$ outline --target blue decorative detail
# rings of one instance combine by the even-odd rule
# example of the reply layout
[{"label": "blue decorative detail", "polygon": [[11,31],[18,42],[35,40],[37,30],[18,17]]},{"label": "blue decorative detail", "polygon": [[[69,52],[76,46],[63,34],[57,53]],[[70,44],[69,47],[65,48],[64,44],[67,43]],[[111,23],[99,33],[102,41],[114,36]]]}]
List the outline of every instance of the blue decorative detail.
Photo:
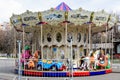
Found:
[{"label": "blue decorative detail", "polygon": [[67,73],[65,72],[43,72],[43,77],[66,77],[67,75]]},{"label": "blue decorative detail", "polygon": [[53,50],[53,52],[56,52],[57,50],[58,49],[54,47]]},{"label": "blue decorative detail", "polygon": [[22,23],[23,28],[24,27],[29,26],[28,24]]},{"label": "blue decorative detail", "polygon": [[41,60],[43,61],[40,60],[37,65],[37,67],[40,67],[44,69],[48,69],[48,70],[53,68],[54,66],[56,69],[57,70],[61,70],[59,69],[63,70],[63,64],[64,66],[63,62],[58,62],[50,60]]},{"label": "blue decorative detail", "polygon": [[71,11],[72,10],[68,5],[63,2],[61,3],[54,9],[58,10],[67,11]]},{"label": "blue decorative detail", "polygon": [[49,14],[44,17],[45,19],[50,20],[56,20],[62,18],[62,15],[61,14],[57,14],[53,13],[55,14]]},{"label": "blue decorative detail", "polygon": [[95,72],[90,72],[90,76],[99,75],[106,74],[106,71],[99,71]]},{"label": "blue decorative detail", "polygon": [[[18,72],[18,69],[14,69],[14,73],[17,74],[18,74],[19,70]],[[24,75],[24,71],[22,69],[21,71],[21,75]]]},{"label": "blue decorative detail", "polygon": [[15,69],[14,72],[16,74],[18,74],[18,69]]},{"label": "blue decorative detail", "polygon": [[[40,75],[36,72],[31,72],[33,71],[28,70],[28,73],[32,73],[30,74],[26,74],[32,76],[45,77],[68,77],[68,72],[56,72],[52,71],[48,72],[44,71],[43,70],[42,75]],[[89,76],[101,75],[106,74],[106,72],[104,69],[103,71],[101,71],[89,72],[89,73],[88,77]],[[79,72],[81,73],[81,75],[76,75],[76,76],[74,74],[75,78],[77,76],[79,77],[79,76],[83,76],[87,75],[83,72],[85,71],[81,72],[83,71]],[[18,69],[14,69],[15,74],[18,74]],[[21,75],[25,75],[24,72],[24,70],[21,70]],[[34,75],[37,74],[39,75]],[[75,72],[77,72],[76,70]]]}]

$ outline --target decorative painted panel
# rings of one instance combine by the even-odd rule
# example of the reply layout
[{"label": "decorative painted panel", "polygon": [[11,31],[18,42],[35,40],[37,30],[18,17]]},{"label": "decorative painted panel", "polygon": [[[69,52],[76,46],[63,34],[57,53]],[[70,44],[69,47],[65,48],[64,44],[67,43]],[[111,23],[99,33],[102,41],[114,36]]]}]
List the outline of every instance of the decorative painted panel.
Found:
[{"label": "decorative painted panel", "polygon": [[109,18],[109,14],[102,10],[103,11],[99,11],[94,13],[92,22],[97,26],[101,26],[107,24],[108,18]]},{"label": "decorative painted panel", "polygon": [[75,10],[69,11],[68,20],[76,25],[81,25],[86,23],[90,21],[91,14],[92,12],[85,10],[81,10],[83,9],[79,10]]},{"label": "decorative painted panel", "polygon": [[11,18],[10,19],[10,20],[14,27],[15,27],[20,30],[22,29],[21,25],[22,27],[22,23],[20,15],[15,15],[13,14]]},{"label": "decorative painted panel", "polygon": [[111,14],[110,19],[108,23],[109,28],[113,27],[117,21],[117,18],[115,14]]},{"label": "decorative painted panel", "polygon": [[47,23],[52,25],[56,25],[64,21],[65,19],[64,15],[64,11],[54,10],[50,10],[42,12],[42,20],[43,22],[47,22]]},{"label": "decorative painted panel", "polygon": [[38,16],[38,12],[33,12],[35,13],[28,11],[24,12],[26,13],[21,14],[21,16],[23,24],[27,24],[25,25],[29,27],[36,26],[40,21]]}]

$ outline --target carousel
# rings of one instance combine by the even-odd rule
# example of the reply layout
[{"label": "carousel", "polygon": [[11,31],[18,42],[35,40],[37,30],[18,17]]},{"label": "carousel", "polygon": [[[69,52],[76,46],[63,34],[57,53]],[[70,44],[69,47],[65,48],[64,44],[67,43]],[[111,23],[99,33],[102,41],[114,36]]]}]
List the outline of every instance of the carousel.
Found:
[{"label": "carousel", "polygon": [[[63,2],[58,6],[56,8],[52,8],[49,10],[41,12],[32,12],[27,10],[27,11],[19,15],[13,14],[10,20],[15,30],[15,35],[14,33],[15,39],[15,51],[17,46],[16,41],[17,40],[16,35],[18,32],[22,34],[21,40],[22,42],[22,47],[20,59],[20,65],[18,66],[18,60],[16,60],[16,64],[15,73],[18,73],[19,69],[17,68],[20,67],[21,69],[22,75],[32,76],[47,77],[60,77],[81,76],[89,76],[105,74],[112,72],[111,64],[110,60],[111,58],[110,53],[107,53],[106,49],[105,49],[101,46],[102,47],[93,48],[93,36],[97,34],[101,35],[101,38],[106,38],[104,39],[106,40],[100,43],[108,43],[107,38],[107,36],[105,37],[104,34],[107,34],[110,30],[112,35],[113,33],[113,28],[115,24],[117,21],[117,16],[114,14],[110,14],[106,12],[103,10],[95,12],[82,9],[82,8],[76,9],[78,10],[73,10],[70,8]],[[111,44],[113,40],[113,34],[111,37]],[[28,41],[28,37],[30,38]],[[14,52],[17,53],[17,51]]]}]

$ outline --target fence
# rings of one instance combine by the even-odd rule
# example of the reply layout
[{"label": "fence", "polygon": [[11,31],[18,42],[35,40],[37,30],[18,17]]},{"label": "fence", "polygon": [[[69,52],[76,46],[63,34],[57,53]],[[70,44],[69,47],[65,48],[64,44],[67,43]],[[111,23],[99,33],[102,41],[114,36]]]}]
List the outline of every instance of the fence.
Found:
[{"label": "fence", "polygon": [[[37,66],[37,65],[39,64],[35,64],[36,66],[37,67],[33,68],[31,66],[31,68],[27,66],[25,66],[25,64],[29,64],[28,63],[24,63],[24,65],[24,66],[23,67],[21,63],[21,70],[24,70],[31,71],[29,70],[39,72],[44,72],[43,75],[44,76],[39,76],[40,74],[38,76],[38,72],[37,74],[34,72],[33,71],[31,75],[31,72],[29,75],[29,72],[25,72],[28,73],[24,75],[20,75],[21,79],[22,80],[54,80],[52,79],[59,80],[67,80],[72,79],[72,75],[68,74],[66,74],[70,76],[64,77],[64,74],[58,74],[58,72],[61,73],[66,72],[71,73],[73,69],[73,72],[74,71],[76,70],[75,68],[77,65],[77,67],[79,66],[79,62],[73,60],[71,63],[70,59],[64,59],[62,60],[58,59],[60,60],[55,59],[57,60],[53,59],[54,60],[49,59],[45,60],[45,59],[42,60],[40,59],[38,60],[39,62],[42,61],[45,63],[50,63],[48,64],[52,63],[51,61],[55,62],[56,63],[64,62],[62,63],[67,67],[62,71],[60,71],[54,67],[52,69],[52,66],[49,70],[41,68]],[[0,75],[0,79],[3,77],[7,80],[18,80],[18,74],[14,74],[15,69],[19,68],[18,67],[18,59],[11,58],[7,58],[3,57],[5,58],[0,58],[0,73],[1,73],[6,75],[4,76],[1,76],[1,74]],[[116,72],[120,72],[120,64],[117,64],[116,62],[112,64],[113,66],[113,71]],[[46,76],[53,76],[51,77],[44,77]],[[73,68],[72,70],[71,67],[72,69],[71,65],[73,65]],[[51,72],[55,74],[51,75]],[[76,65],[73,64],[76,63],[78,64]],[[42,63],[41,63],[40,64],[44,64]],[[27,59],[26,61],[28,61]],[[8,76],[10,77],[7,77]]]},{"label": "fence", "polygon": [[[65,79],[63,80],[67,79],[67,80],[72,78],[73,76],[72,77],[73,69],[75,65],[76,67],[76,65],[73,64],[71,60],[70,62],[70,59],[40,59],[38,60],[33,58],[31,59],[25,59],[21,60],[21,63],[19,67],[19,64],[18,59],[15,60],[16,66],[16,73],[18,73],[18,69],[21,68],[19,69],[23,72],[21,74],[27,77],[33,77],[31,78],[36,77],[38,78],[36,79],[40,78],[38,79],[47,79],[47,77],[57,77],[55,78],[61,80]],[[74,65],[72,66],[70,65]]]},{"label": "fence", "polygon": [[120,73],[120,54],[114,54],[113,56],[113,60],[111,60],[112,64],[112,72],[116,73]]}]

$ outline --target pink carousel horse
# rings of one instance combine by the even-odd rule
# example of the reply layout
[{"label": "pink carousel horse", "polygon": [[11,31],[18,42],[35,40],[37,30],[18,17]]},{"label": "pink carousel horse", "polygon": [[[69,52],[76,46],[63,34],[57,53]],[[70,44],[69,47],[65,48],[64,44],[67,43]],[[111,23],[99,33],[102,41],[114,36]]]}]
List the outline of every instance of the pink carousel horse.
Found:
[{"label": "pink carousel horse", "polygon": [[21,56],[21,61],[23,69],[25,65],[26,66],[28,61],[32,56],[30,50],[23,50]]}]

